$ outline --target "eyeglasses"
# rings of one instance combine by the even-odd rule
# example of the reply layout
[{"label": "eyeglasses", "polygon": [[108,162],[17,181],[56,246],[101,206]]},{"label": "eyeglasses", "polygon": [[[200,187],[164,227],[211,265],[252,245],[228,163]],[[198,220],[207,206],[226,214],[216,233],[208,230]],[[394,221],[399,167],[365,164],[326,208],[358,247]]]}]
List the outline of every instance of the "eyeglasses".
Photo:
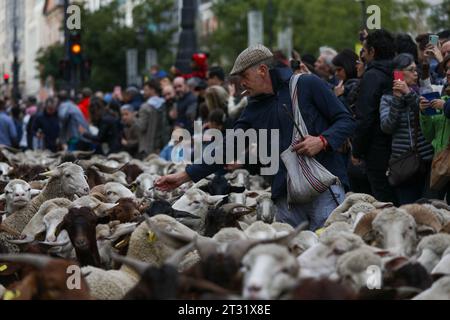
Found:
[{"label": "eyeglasses", "polygon": [[412,73],[417,72],[417,68],[415,67],[411,67],[403,69],[403,71],[404,71],[414,72]]}]

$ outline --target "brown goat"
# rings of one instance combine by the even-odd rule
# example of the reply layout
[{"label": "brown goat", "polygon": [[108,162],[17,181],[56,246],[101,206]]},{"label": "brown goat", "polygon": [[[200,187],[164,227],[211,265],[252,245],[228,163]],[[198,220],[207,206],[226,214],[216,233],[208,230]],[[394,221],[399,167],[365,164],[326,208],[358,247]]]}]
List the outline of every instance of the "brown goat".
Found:
[{"label": "brown goat", "polygon": [[112,221],[119,220],[121,223],[132,222],[139,218],[141,216],[138,205],[133,199],[129,198],[121,198],[116,206],[108,210],[107,212],[110,217]]},{"label": "brown goat", "polygon": [[[75,250],[79,263],[83,266],[89,265],[93,266],[100,267],[100,258],[97,245],[96,236],[96,224],[102,222],[102,218],[98,218],[90,208],[86,207],[80,208],[70,208],[68,213],[58,227],[57,234],[64,229],[68,232],[69,237]],[[110,220],[108,216],[106,220]]]},{"label": "brown goat", "polygon": [[134,181],[135,181],[138,176],[144,172],[140,167],[134,164],[126,164],[119,170],[126,174],[126,180],[128,184],[130,184]]},{"label": "brown goat", "polygon": [[86,300],[91,299],[88,287],[80,271],[79,288],[69,288],[71,273],[69,268],[77,265],[75,262],[61,259],[55,259],[44,255],[30,254],[11,254],[9,255],[0,255],[0,260],[5,261],[9,261],[29,264],[35,268],[32,272],[28,273],[22,280],[7,288],[15,294],[14,300]]}]

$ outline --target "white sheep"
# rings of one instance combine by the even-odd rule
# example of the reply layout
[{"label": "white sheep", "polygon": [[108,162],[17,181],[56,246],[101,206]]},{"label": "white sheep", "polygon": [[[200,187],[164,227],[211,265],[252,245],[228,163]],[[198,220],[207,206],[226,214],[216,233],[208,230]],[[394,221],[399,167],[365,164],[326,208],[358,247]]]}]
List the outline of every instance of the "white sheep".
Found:
[{"label": "white sheep", "polygon": [[[129,267],[124,265],[118,270],[105,270],[91,266],[83,267],[82,271],[88,284],[92,296],[98,299],[105,300],[117,300],[122,298],[139,281],[139,275]],[[146,223],[141,223],[131,235],[127,256],[128,257],[142,261],[154,266],[161,266],[168,257],[172,255],[175,250],[164,243],[149,228]],[[158,215],[149,219],[162,230],[174,232],[194,238],[196,233],[169,216]]]},{"label": "white sheep", "polygon": [[421,240],[417,246],[418,259],[416,260],[420,263],[425,267],[428,272],[431,272],[436,265],[438,264],[442,257],[444,252],[450,247],[450,235],[448,234],[439,233],[439,234],[432,235],[425,237]]},{"label": "white sheep", "polygon": [[249,251],[242,260],[243,270],[243,292],[242,294],[245,299],[276,299],[286,290],[295,285],[299,269],[299,265],[295,257],[291,255],[286,247],[269,243],[268,245],[258,245]]},{"label": "white sheep", "polygon": [[450,276],[445,276],[435,281],[431,287],[413,298],[413,300],[450,300]]},{"label": "white sheep", "polygon": [[4,198],[6,202],[6,209],[8,216],[23,208],[30,202],[32,197],[38,195],[40,192],[40,190],[31,189],[31,187],[25,180],[16,179],[11,181],[5,186],[4,193],[0,198],[0,199]]}]

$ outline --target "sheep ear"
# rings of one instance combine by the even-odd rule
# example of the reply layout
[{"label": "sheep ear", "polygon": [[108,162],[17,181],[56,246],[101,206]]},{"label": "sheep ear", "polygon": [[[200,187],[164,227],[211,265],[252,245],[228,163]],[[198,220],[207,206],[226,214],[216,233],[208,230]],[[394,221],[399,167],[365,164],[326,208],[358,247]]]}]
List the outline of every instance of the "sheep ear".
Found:
[{"label": "sheep ear", "polygon": [[40,194],[41,192],[41,190],[35,189],[31,189],[31,190],[30,192],[32,197]]},{"label": "sheep ear", "polygon": [[227,195],[217,195],[215,196],[208,196],[207,198],[207,202],[211,205],[217,206],[223,199],[227,197]]}]

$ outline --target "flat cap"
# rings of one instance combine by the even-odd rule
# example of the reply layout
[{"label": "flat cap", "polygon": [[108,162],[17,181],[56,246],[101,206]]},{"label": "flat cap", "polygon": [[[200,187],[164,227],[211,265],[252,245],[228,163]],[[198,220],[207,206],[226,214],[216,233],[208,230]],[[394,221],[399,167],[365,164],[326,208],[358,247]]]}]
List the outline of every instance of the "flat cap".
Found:
[{"label": "flat cap", "polygon": [[261,62],[265,60],[273,57],[272,52],[266,47],[260,44],[258,44],[249,47],[240,53],[236,60],[233,68],[230,75],[237,75],[243,72],[249,68],[256,65]]}]

